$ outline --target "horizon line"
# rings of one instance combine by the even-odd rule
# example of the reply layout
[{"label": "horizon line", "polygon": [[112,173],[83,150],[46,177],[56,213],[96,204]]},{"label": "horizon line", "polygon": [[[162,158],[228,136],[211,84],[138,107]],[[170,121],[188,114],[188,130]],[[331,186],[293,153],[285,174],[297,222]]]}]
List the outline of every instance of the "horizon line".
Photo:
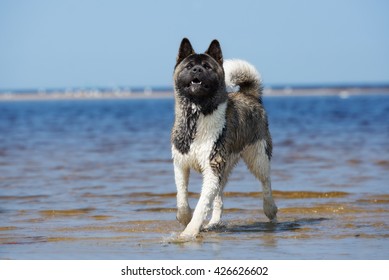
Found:
[{"label": "horizon line", "polygon": [[[49,87],[13,88],[15,89],[7,88],[0,88],[0,94],[9,93],[31,93],[48,92],[46,93],[55,92],[68,92],[87,91],[110,92],[114,91],[121,92],[125,91],[134,93],[147,92],[172,92],[175,88],[172,86],[80,86],[78,87]],[[272,89],[276,90],[289,89],[335,89],[364,88],[389,88],[389,82],[367,82],[365,83],[295,83],[263,84],[263,89]]]}]

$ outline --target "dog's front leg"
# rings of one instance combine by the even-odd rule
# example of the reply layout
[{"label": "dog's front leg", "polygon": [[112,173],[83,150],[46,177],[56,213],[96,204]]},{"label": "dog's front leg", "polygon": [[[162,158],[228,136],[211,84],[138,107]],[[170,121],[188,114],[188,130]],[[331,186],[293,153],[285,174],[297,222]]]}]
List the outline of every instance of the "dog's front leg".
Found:
[{"label": "dog's front leg", "polygon": [[177,217],[176,215],[178,221],[185,226],[188,225],[192,217],[192,212],[189,205],[188,196],[188,191],[189,171],[189,167],[183,166],[175,162],[174,167],[175,180],[177,191]]},{"label": "dog's front leg", "polygon": [[203,174],[203,184],[200,197],[194,212],[192,219],[188,225],[185,229],[181,234],[182,237],[193,237],[197,235],[200,231],[200,229],[211,207],[216,195],[218,194],[220,186],[219,182],[219,178],[214,174],[210,167],[209,170],[205,170]]}]

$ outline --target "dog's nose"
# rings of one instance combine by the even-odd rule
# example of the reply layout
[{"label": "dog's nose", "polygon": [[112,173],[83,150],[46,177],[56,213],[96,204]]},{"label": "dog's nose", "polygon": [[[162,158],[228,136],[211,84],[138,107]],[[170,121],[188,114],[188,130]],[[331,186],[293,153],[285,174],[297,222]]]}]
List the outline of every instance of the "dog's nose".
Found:
[{"label": "dog's nose", "polygon": [[199,73],[203,72],[203,70],[201,66],[195,66],[192,68],[192,72],[195,73]]}]

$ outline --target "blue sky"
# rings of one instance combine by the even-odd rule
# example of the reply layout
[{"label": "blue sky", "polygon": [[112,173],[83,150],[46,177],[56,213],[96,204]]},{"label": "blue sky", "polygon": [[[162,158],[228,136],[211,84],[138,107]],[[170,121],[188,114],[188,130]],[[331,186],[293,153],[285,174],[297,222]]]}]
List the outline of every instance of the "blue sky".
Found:
[{"label": "blue sky", "polygon": [[161,1],[141,0],[137,1],[111,0],[102,1],[96,0],[0,0],[0,89],[50,88],[140,86],[171,86],[173,69],[179,44],[183,37],[188,37],[197,52],[203,52],[215,37],[220,41],[225,58],[240,58],[248,60],[258,68],[266,84],[317,84],[389,83],[389,1],[382,0],[350,1],[335,0],[319,1],[257,1],[253,0],[225,1],[199,0],[186,1],[172,0]]}]

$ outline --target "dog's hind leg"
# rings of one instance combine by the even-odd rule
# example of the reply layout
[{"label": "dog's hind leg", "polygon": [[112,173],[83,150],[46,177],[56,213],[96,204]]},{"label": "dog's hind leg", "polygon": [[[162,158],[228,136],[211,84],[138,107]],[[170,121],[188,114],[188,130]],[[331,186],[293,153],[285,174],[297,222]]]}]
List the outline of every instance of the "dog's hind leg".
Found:
[{"label": "dog's hind leg", "polygon": [[265,215],[272,221],[276,222],[277,207],[274,201],[272,194],[270,174],[270,159],[266,151],[266,145],[267,145],[265,140],[259,140],[254,144],[249,146],[242,152],[242,156],[247,166],[254,176],[261,181],[262,185],[263,203],[263,207]]}]

